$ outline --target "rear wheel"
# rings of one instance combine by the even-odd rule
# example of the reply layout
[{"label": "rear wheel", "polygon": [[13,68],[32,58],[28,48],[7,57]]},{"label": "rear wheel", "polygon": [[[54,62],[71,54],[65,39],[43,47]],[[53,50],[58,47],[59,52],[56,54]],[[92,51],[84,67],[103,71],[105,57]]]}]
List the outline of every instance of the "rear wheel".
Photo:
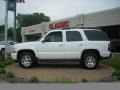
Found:
[{"label": "rear wheel", "polygon": [[81,63],[84,67],[85,68],[90,69],[94,69],[98,66],[99,60],[99,56],[97,54],[93,53],[88,53],[84,55],[82,59],[82,63]]},{"label": "rear wheel", "polygon": [[24,52],[20,54],[19,58],[19,62],[20,66],[24,67],[25,68],[29,68],[33,66],[35,62],[34,63],[35,58],[34,57],[31,53],[25,52]]}]

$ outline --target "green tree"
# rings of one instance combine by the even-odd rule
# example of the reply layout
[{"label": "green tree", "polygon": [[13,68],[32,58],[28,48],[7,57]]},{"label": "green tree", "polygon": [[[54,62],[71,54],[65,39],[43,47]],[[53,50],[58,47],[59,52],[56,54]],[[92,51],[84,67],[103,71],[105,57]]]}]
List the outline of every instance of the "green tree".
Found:
[{"label": "green tree", "polygon": [[21,42],[22,42],[21,31],[21,27],[18,27],[16,33],[16,41]]},{"label": "green tree", "polygon": [[42,23],[43,22],[49,22],[50,20],[50,18],[43,13],[35,13],[31,14],[18,14],[17,19],[18,25],[17,23],[18,27],[24,27],[33,25]]},{"label": "green tree", "polygon": [[50,21],[50,17],[47,16],[43,13],[35,13],[31,14],[18,14],[16,20],[17,18],[17,28],[18,26],[16,33],[16,40],[19,42],[21,42],[22,38],[21,40],[21,27],[25,27],[33,25],[42,23],[43,22],[49,22]]},{"label": "green tree", "polygon": [[0,25],[0,33],[4,33],[5,26],[4,25]]},{"label": "green tree", "polygon": [[8,37],[13,40],[13,30],[14,30],[11,26],[8,30]]},{"label": "green tree", "polygon": [[[8,35],[7,35],[9,39],[13,39],[13,28],[10,27],[8,30]],[[0,25],[0,33],[4,33],[5,27],[4,25]]]}]

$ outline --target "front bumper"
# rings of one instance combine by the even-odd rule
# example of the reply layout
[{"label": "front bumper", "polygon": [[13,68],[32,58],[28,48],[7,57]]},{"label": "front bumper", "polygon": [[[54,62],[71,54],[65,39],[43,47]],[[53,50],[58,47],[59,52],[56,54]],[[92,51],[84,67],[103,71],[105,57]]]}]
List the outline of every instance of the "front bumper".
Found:
[{"label": "front bumper", "polygon": [[13,60],[17,60],[17,53],[11,53],[11,57]]}]

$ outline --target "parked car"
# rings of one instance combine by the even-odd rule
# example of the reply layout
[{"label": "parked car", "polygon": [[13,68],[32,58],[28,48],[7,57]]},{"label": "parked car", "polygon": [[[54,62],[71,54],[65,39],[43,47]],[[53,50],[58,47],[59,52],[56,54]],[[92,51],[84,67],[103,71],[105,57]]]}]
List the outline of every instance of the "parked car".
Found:
[{"label": "parked car", "polygon": [[[13,45],[17,44],[19,42],[11,41],[7,41],[7,52],[8,54],[12,52],[11,51],[13,47]],[[0,52],[3,56],[5,53],[5,41],[1,41],[0,44]]]},{"label": "parked car", "polygon": [[21,67],[27,68],[32,67],[36,63],[47,62],[51,63],[56,62],[54,63],[69,62],[77,62],[81,64],[83,66],[88,69],[93,69],[97,67],[100,59],[104,58],[108,58],[111,57],[110,44],[109,38],[107,36],[103,31],[97,29],[81,28],[69,28],[71,29],[57,30],[49,31],[47,34],[38,41],[33,42],[29,42],[18,44],[15,45],[12,51],[13,51],[11,54],[12,59],[17,60]]}]

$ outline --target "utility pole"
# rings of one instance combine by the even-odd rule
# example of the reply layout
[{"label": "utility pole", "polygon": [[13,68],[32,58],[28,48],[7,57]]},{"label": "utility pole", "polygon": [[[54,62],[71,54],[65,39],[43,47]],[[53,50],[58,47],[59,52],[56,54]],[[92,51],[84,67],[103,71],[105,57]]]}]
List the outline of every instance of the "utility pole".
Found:
[{"label": "utility pole", "polygon": [[5,39],[4,37],[5,41],[5,60],[7,60],[7,36],[8,24],[8,0],[6,0],[6,2],[4,3],[6,3],[5,16]]},{"label": "utility pole", "polygon": [[16,41],[16,0],[15,0],[14,5],[14,25],[13,36],[13,40]]}]

